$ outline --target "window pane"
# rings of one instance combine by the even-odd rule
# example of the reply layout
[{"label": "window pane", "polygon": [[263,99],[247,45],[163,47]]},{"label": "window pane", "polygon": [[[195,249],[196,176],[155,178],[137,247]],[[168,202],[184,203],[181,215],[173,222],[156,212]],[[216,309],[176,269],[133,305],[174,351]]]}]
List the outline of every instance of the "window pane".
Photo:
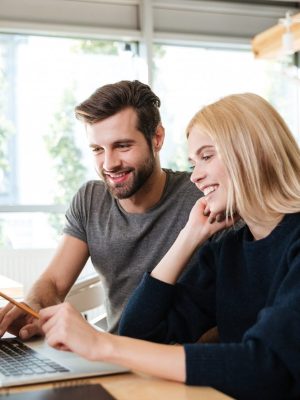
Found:
[{"label": "window pane", "polygon": [[295,79],[289,75],[293,68],[283,63],[271,61],[259,61],[254,59],[250,51],[210,49],[197,47],[163,46],[155,46],[155,75],[154,88],[161,98],[162,102],[162,115],[164,124],[167,129],[166,136],[166,144],[162,153],[164,165],[176,168],[187,168],[184,129],[191,118],[202,106],[229,94],[241,92],[253,92],[261,95],[272,102],[286,120],[294,134],[300,142],[299,121],[299,85],[295,85]]},{"label": "window pane", "polygon": [[0,244],[9,247],[19,248],[34,247],[52,247],[57,240],[63,226],[63,213],[59,214],[51,212],[22,212],[22,207],[59,204],[66,206],[81,184],[85,181],[96,176],[86,141],[83,125],[74,117],[74,107],[102,85],[124,79],[139,79],[140,64],[135,56],[137,45],[133,43],[21,35],[0,34],[0,205],[18,206],[17,212],[0,213]]},{"label": "window pane", "polygon": [[131,56],[132,52],[124,51],[126,43],[105,41],[103,42],[61,38],[15,35],[0,35],[1,63],[0,87],[4,94],[1,100],[0,112],[2,118],[11,126],[9,140],[1,147],[9,149],[6,153],[8,166],[0,178],[1,204],[39,204],[68,203],[73,193],[88,176],[94,176],[93,169],[89,162],[83,127],[74,117],[74,106],[90,95],[95,89],[104,84],[124,79],[135,79],[138,75],[136,58]]},{"label": "window pane", "polygon": [[63,218],[63,214],[50,214],[37,212],[33,213],[15,213],[4,213],[0,214],[0,247],[15,248],[52,248],[56,246],[59,238],[59,232],[61,229],[61,223]]}]

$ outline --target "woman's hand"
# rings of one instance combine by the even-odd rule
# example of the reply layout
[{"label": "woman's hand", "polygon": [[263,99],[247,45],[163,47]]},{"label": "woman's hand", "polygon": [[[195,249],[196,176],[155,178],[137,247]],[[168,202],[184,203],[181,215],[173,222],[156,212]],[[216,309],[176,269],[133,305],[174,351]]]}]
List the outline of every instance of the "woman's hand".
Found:
[{"label": "woman's hand", "polygon": [[183,347],[158,344],[126,337],[122,337],[104,332],[98,332],[86,322],[79,312],[74,309],[68,302],[46,308],[40,311],[40,317],[43,330],[45,334],[47,343],[57,349],[62,350],[72,351],[92,361],[104,361],[118,364],[131,369],[143,372],[167,379],[184,382],[185,378],[185,356]]},{"label": "woman's hand", "polygon": [[89,324],[86,321],[79,312],[72,307],[68,302],[46,308],[40,311],[40,319],[42,327],[47,343],[51,346],[59,350],[71,351],[76,353],[89,360],[99,360],[105,358],[105,351],[109,343],[106,339],[106,333],[101,333],[97,331]]},{"label": "woman's hand", "polygon": [[234,221],[231,219],[226,220],[225,216],[225,212],[215,214],[211,212],[204,197],[201,197],[195,204],[191,210],[188,221],[184,229],[187,235],[196,240],[199,246],[205,242],[205,241],[217,232],[233,225]]}]

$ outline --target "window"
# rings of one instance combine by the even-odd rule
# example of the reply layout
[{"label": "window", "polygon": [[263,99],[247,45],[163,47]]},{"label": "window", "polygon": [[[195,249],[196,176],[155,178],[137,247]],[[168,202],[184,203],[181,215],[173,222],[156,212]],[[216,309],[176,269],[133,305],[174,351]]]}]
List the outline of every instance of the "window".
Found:
[{"label": "window", "polygon": [[186,47],[165,45],[156,47],[154,89],[160,95],[162,102],[163,123],[167,129],[166,136],[166,143],[163,153],[163,164],[180,169],[187,167],[186,152],[185,127],[194,114],[203,106],[220,98],[233,93],[252,92],[259,94],[270,101],[287,121],[291,130],[300,142],[299,119],[299,83],[295,84],[296,80],[287,73],[293,70],[292,66],[286,65],[286,61],[256,61],[250,51],[240,50],[193,47]]},{"label": "window", "polygon": [[0,214],[0,243],[7,246],[18,247],[40,247],[52,245],[61,230],[64,210],[80,185],[85,181],[96,176],[91,165],[82,124],[74,119],[74,106],[86,98],[96,89],[107,82],[139,78],[139,65],[134,55],[135,43],[92,40],[85,40],[50,37],[2,34],[0,38],[0,118],[1,122],[0,135],[0,205],[9,205],[12,212]]},{"label": "window", "polygon": [[[134,42],[76,39],[30,35],[0,34],[0,208],[0,245],[15,248],[26,248],[55,247],[63,226],[64,212],[72,197],[83,182],[97,177],[94,171],[82,124],[74,118],[74,106],[87,98],[95,89],[107,83],[125,79],[141,79],[145,67],[138,56],[138,45]],[[299,140],[299,85],[295,85],[296,79],[287,74],[293,69],[280,61],[256,61],[250,51],[226,48],[166,45],[154,45],[154,77],[153,88],[162,100],[161,113],[166,132],[166,141],[161,154],[163,167],[184,170],[187,166],[185,127],[190,118],[204,105],[230,93],[250,91],[258,93],[271,101],[282,114]]]}]

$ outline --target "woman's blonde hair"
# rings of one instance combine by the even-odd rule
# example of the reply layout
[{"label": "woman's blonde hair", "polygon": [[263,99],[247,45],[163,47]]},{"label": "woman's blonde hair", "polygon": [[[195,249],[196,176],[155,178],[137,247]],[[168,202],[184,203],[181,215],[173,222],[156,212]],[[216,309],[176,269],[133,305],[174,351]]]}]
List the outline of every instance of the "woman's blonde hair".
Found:
[{"label": "woman's blonde hair", "polygon": [[227,203],[227,216],[232,216],[235,210],[255,223],[271,223],[281,214],[293,213],[300,211],[300,149],[295,139],[283,119],[278,113],[268,102],[258,95],[250,93],[244,93],[227,96],[216,102],[203,108],[192,119],[187,128],[187,136],[193,126],[197,126],[203,133],[209,135],[216,145],[217,150],[224,163],[230,178]]}]

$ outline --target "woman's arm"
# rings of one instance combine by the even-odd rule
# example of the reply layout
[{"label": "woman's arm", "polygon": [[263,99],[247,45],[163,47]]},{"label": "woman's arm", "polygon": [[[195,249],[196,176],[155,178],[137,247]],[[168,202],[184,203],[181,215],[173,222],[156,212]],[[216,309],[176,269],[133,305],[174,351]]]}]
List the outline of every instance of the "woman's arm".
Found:
[{"label": "woman's arm", "polygon": [[107,333],[98,332],[84,320],[82,316],[68,303],[64,303],[56,306],[50,307],[40,311],[42,328],[45,334],[46,340],[49,345],[58,349],[72,351],[90,360],[101,360],[107,362],[116,363],[124,366],[130,369],[136,370],[163,378],[181,382],[185,382],[185,361],[184,350],[182,346],[173,346],[158,344],[130,338],[117,336]]},{"label": "woman's arm", "polygon": [[232,225],[230,221],[223,220],[219,222],[212,214],[205,215],[206,207],[205,199],[201,197],[195,204],[190,213],[189,219],[187,223],[180,233],[172,246],[163,258],[151,273],[151,276],[164,282],[171,284],[175,284],[190,259],[197,248],[203,244],[207,239],[217,232]]},{"label": "woman's arm", "polygon": [[[114,363],[121,365],[132,370],[136,370],[165,379],[183,382],[193,385],[212,386],[236,398],[244,399],[263,398],[268,399],[299,398],[291,396],[295,387],[295,394],[300,394],[293,381],[292,374],[299,371],[298,367],[299,361],[294,363],[291,372],[268,344],[264,344],[264,339],[270,342],[270,337],[254,339],[249,337],[240,343],[210,344],[188,344],[184,346],[165,345],[148,342],[141,340],[117,336],[107,333],[98,332],[85,321],[82,316],[67,303],[47,308],[40,312],[42,327],[48,344],[58,349],[72,351],[88,359]],[[299,359],[297,347],[288,345],[295,351],[294,359]]]},{"label": "woman's arm", "polygon": [[217,222],[204,215],[206,208],[205,200],[201,198],[194,206],[190,213],[189,220],[168,252],[150,275],[145,274],[141,282],[131,296],[122,315],[119,327],[119,331],[121,335],[163,343],[169,343],[173,342],[180,343],[197,341],[201,335],[216,324],[215,293],[215,251],[209,242],[200,248],[198,260],[185,277],[184,281],[180,281],[175,285],[179,277],[185,268],[189,259],[200,244],[205,241],[217,231],[229,225],[224,222]]},{"label": "woman's arm", "polygon": [[119,364],[133,370],[137,370],[151,375],[170,380],[181,382],[185,382],[186,378],[185,371],[185,355],[183,346],[159,344],[131,338],[112,335],[110,335],[109,350],[105,358],[106,361]]}]

